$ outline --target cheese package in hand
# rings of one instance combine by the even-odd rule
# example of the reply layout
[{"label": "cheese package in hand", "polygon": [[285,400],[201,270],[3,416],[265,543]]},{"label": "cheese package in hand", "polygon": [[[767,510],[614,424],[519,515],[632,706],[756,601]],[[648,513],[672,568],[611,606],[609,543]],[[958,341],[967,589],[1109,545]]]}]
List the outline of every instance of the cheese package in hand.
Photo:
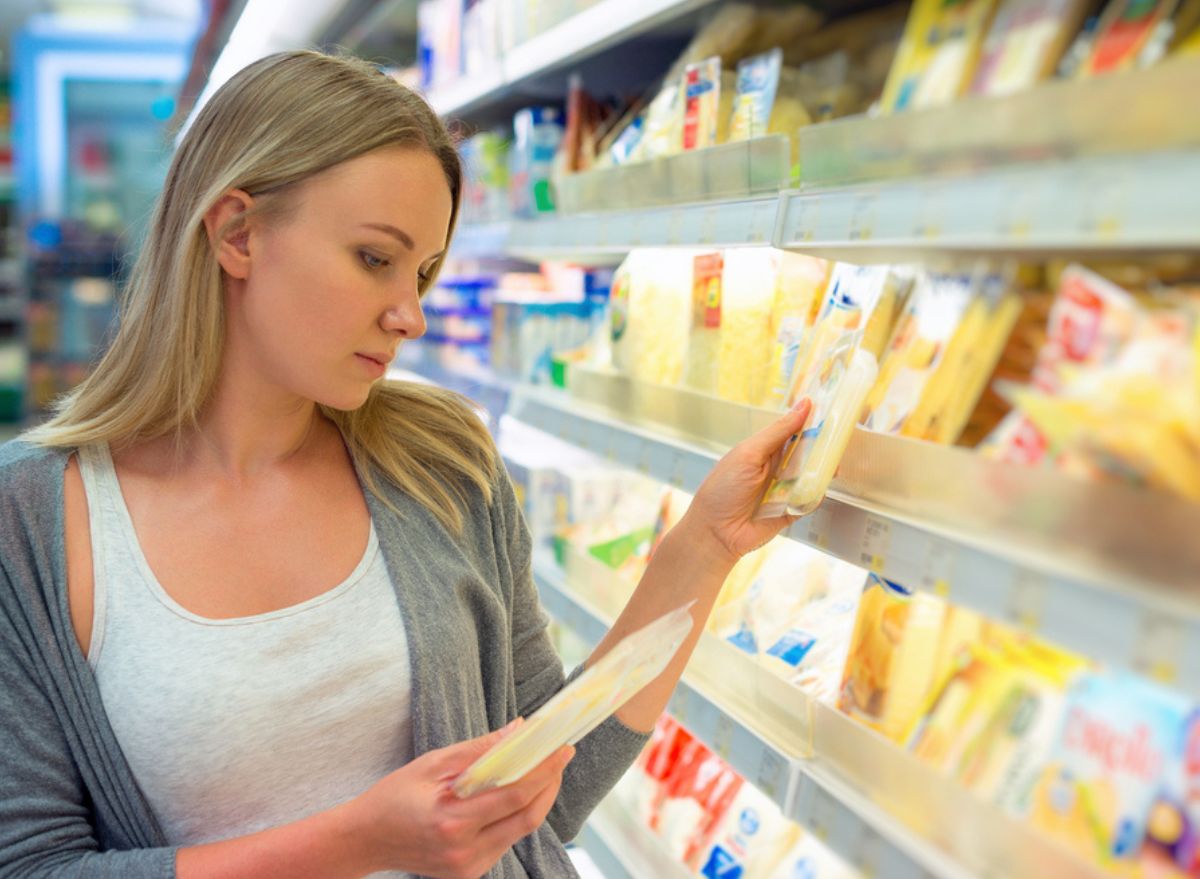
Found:
[{"label": "cheese package in hand", "polygon": [[590,668],[533,714],[520,726],[478,759],[455,780],[453,788],[457,796],[465,798],[485,790],[513,783],[531,771],[561,747],[575,744],[662,673],[694,626],[690,603],[665,615],[622,640]]}]

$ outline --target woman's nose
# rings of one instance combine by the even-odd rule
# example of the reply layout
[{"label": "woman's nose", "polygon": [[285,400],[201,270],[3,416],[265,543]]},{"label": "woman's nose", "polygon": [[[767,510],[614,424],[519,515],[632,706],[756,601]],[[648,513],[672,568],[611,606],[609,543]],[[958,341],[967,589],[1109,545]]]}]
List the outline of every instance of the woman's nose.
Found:
[{"label": "woman's nose", "polygon": [[419,300],[415,295],[385,311],[381,319],[381,325],[388,333],[396,333],[406,339],[413,339],[421,337],[426,332],[426,323]]}]

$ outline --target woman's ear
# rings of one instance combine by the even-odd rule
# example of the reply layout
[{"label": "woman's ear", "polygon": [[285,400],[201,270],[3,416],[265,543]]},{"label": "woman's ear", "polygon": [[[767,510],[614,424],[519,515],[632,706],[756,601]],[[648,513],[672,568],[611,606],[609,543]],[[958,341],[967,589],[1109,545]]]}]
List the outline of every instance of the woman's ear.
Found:
[{"label": "woman's ear", "polygon": [[250,265],[249,229],[246,214],[254,204],[254,198],[243,190],[233,189],[222,196],[205,214],[204,223],[210,246],[224,272],[232,277],[243,280],[248,276]]}]

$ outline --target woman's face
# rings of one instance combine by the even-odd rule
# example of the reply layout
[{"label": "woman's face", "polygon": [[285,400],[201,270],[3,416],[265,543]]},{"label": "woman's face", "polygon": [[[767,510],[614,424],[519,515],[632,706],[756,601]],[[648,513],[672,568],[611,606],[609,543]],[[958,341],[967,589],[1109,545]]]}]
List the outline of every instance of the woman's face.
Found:
[{"label": "woman's face", "polygon": [[445,248],[452,207],[449,185],[439,161],[425,149],[389,147],[349,160],[304,182],[290,197],[290,210],[280,219],[266,220],[251,233],[249,269],[238,315],[265,380],[289,392],[344,411],[364,404],[372,384],[381,378],[402,340],[419,338],[426,330],[417,287]]}]

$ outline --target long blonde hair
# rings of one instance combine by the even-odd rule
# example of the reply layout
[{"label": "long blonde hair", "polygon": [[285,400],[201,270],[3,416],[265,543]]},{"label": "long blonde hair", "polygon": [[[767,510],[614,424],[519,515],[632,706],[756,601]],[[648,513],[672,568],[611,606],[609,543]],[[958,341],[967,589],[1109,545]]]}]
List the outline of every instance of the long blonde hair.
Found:
[{"label": "long blonde hair", "polygon": [[[230,189],[242,189],[257,197],[255,211],[268,214],[285,208],[288,188],[319,172],[383,146],[411,146],[429,150],[441,163],[452,193],[451,235],[457,218],[462,184],[461,165],[450,135],[422,98],[361,60],[295,50],[269,56],[246,67],[221,87],[201,110],[174,155],[143,246],[127,285],[116,336],[88,378],[56,403],[53,417],[24,438],[42,446],[72,448],[95,442],[126,443],[193,429],[217,382],[224,340],[224,304],[221,271],[204,226],[205,213]],[[484,425],[456,394],[411,383],[384,382],[374,386],[363,406],[351,412],[320,408],[340,429],[368,488],[378,495],[373,469],[425,506],[451,529],[460,532],[471,486],[479,488],[489,503],[496,470],[494,450]],[[422,293],[434,282],[441,259],[420,287]]]}]

